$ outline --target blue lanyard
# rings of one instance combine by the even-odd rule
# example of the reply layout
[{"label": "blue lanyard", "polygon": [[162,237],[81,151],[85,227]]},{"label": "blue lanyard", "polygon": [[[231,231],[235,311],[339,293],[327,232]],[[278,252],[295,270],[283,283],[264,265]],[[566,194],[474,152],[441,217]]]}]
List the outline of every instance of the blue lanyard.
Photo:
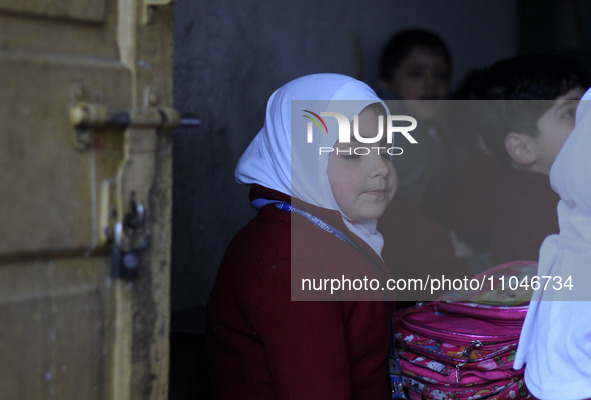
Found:
[{"label": "blue lanyard", "polygon": [[[350,239],[341,231],[308,212],[300,209],[286,202],[277,200],[272,200],[259,198],[252,201],[251,205],[258,210],[266,205],[272,204],[283,211],[292,212],[303,216],[319,228],[329,233],[360,251],[375,267],[383,284],[383,277],[379,267],[364,250]],[[389,312],[391,331],[391,341],[389,356],[389,372],[391,387],[392,388],[391,399],[406,399],[402,382],[402,376],[400,362],[396,349],[391,307],[386,295],[386,304]]]},{"label": "blue lanyard", "polygon": [[289,203],[277,200],[257,199],[251,202],[251,204],[254,208],[259,209],[264,206],[269,204],[273,204],[282,211],[293,212],[302,216],[303,216],[319,228],[335,236],[344,242],[353,246],[365,254],[361,248],[350,239],[341,231],[337,229],[310,213],[293,206]]}]

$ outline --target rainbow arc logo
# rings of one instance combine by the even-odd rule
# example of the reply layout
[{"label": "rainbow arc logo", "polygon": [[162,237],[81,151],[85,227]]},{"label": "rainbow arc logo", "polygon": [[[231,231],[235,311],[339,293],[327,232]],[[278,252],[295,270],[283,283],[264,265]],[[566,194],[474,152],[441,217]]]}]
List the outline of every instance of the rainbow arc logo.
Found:
[{"label": "rainbow arc logo", "polygon": [[[312,130],[313,130],[312,121],[318,128],[322,134],[323,130],[328,136],[328,130],[326,125],[322,117],[315,113],[311,111],[307,110],[302,110],[305,112],[312,115],[313,116],[307,115],[301,115],[311,120],[312,122],[308,122],[307,136],[308,142],[312,142]],[[323,129],[324,126],[324,130]]]}]

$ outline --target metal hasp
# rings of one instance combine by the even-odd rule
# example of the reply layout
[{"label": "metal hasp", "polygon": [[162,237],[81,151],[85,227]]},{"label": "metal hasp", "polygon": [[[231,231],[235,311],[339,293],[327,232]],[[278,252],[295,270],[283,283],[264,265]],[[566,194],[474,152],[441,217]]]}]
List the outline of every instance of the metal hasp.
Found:
[{"label": "metal hasp", "polygon": [[[149,107],[127,110],[111,110],[102,104],[79,102],[70,109],[69,118],[75,129],[74,145],[80,151],[103,151],[109,135],[119,138],[117,142],[122,147],[120,165],[117,178],[105,180],[101,186],[98,223],[101,243],[109,243],[111,247],[111,277],[129,280],[136,279],[143,252],[150,247],[150,237],[145,225],[146,209],[139,199],[146,197],[136,192],[135,188],[130,188],[131,192],[122,189],[122,180],[121,175],[126,168],[133,168],[142,152],[153,147],[153,142],[143,135],[153,135],[153,131],[169,130],[178,125],[181,119],[178,112],[174,108],[158,107]],[[130,149],[129,143],[132,132],[152,144],[145,147],[138,142],[134,142],[135,151]],[[136,157],[136,161],[130,163],[130,157]],[[138,155],[138,146],[142,149]]]},{"label": "metal hasp", "polygon": [[[125,216],[122,222],[117,222],[114,227],[113,238],[113,243],[111,251],[111,277],[132,280],[137,277],[141,253],[150,247],[150,237],[144,233],[145,209],[143,205],[135,200],[132,195],[130,211]],[[139,238],[140,242],[136,243],[130,238]]]}]

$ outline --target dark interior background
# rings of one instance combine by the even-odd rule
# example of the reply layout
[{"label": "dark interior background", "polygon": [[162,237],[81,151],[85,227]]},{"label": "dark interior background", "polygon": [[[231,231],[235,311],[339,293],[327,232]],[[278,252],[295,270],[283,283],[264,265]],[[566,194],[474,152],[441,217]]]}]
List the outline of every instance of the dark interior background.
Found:
[{"label": "dark interior background", "polygon": [[198,115],[203,123],[199,128],[180,128],[175,131],[172,281],[172,310],[170,399],[209,399],[203,335],[203,312],[217,269],[227,245],[233,236],[254,214],[247,202],[247,190],[234,182],[233,173],[238,158],[262,126],[266,101],[270,94],[281,85],[301,75],[320,72],[336,72],[356,77],[373,86],[377,78],[379,52],[392,34],[404,28],[422,27],[439,34],[449,46],[453,60],[452,89],[457,88],[469,72],[503,58],[526,53],[554,52],[575,57],[589,69],[591,62],[591,2],[580,0],[329,0],[321,1],[259,0],[178,0],[175,6],[175,106],[183,115]]}]

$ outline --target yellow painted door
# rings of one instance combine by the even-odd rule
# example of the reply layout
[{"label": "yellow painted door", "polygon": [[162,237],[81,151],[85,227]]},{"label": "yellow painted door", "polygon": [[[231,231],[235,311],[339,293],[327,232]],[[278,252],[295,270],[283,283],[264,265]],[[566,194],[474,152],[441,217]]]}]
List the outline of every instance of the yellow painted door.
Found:
[{"label": "yellow painted door", "polygon": [[0,399],[14,400],[75,399],[162,399],[167,398],[171,196],[171,138],[166,128],[174,125],[178,117],[172,108],[172,6],[168,0],[0,0]]}]

